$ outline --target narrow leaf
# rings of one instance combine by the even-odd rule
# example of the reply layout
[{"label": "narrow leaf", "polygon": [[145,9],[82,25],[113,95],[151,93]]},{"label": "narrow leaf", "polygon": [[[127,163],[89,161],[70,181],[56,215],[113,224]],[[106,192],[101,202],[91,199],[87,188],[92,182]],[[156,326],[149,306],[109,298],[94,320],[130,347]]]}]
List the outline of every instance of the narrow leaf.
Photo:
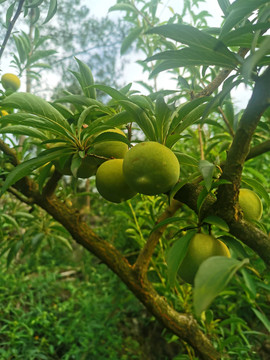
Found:
[{"label": "narrow leaf", "polygon": [[51,19],[55,14],[57,10],[57,0],[50,0],[50,3],[48,12],[45,20],[43,24],[45,24],[51,20]]},{"label": "narrow leaf", "polygon": [[89,67],[84,63],[77,58],[75,58],[79,66],[80,72],[80,83],[83,91],[86,96],[93,99],[96,99],[96,89],[91,86],[94,85],[94,81],[92,73]]},{"label": "narrow leaf", "polygon": [[264,314],[258,310],[254,308],[252,308],[253,311],[257,317],[263,324],[264,325],[268,332],[270,332],[270,322],[268,318],[267,318],[265,314]]},{"label": "narrow leaf", "polygon": [[205,223],[217,226],[219,228],[227,232],[229,232],[229,227],[227,223],[221,218],[217,216],[212,215],[207,217],[202,220],[202,223]]},{"label": "narrow leaf", "polygon": [[129,48],[130,48],[132,44],[139,36],[142,33],[143,29],[142,27],[137,27],[139,28],[132,29],[128,35],[122,42],[121,48],[120,51],[121,55],[125,54]]},{"label": "narrow leaf", "polygon": [[38,157],[28,160],[20,164],[13,169],[8,175],[2,187],[0,192],[0,196],[11,186],[18,181],[29,174],[34,170],[44,164],[45,164],[50,161],[58,158],[66,153],[70,153],[70,149],[63,149],[65,148],[59,149],[60,148],[56,149],[52,149],[46,150],[42,152],[38,155]]},{"label": "narrow leaf", "polygon": [[208,190],[206,191],[210,191],[212,183],[214,171],[215,169],[215,165],[211,163],[206,160],[200,160],[199,163],[199,169],[204,179],[206,189]]},{"label": "narrow leaf", "polygon": [[195,235],[196,231],[189,231],[185,235],[175,242],[169,251],[166,258],[167,263],[168,267],[168,280],[172,287],[174,285],[177,273],[178,270],[186,254],[191,238]]}]

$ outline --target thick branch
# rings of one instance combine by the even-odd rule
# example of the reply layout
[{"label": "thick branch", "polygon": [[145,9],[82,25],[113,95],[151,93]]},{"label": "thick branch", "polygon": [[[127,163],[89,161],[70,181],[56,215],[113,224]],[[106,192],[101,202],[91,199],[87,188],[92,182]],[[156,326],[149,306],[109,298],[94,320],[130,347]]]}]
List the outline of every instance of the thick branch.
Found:
[{"label": "thick branch", "polygon": [[226,222],[231,221],[232,216],[237,220],[238,216],[237,205],[238,193],[240,186],[243,167],[247,156],[250,150],[250,144],[254,133],[261,117],[264,112],[270,104],[270,89],[269,85],[270,81],[270,66],[257,81],[255,84],[254,90],[240,121],[238,128],[236,132],[226,160],[221,178],[228,180],[232,183],[222,185],[218,188],[216,208],[217,212],[227,217]]},{"label": "thick branch", "polygon": [[246,162],[248,160],[256,157],[270,151],[270,140],[268,140],[255,146],[251,148],[249,153],[246,158]]}]

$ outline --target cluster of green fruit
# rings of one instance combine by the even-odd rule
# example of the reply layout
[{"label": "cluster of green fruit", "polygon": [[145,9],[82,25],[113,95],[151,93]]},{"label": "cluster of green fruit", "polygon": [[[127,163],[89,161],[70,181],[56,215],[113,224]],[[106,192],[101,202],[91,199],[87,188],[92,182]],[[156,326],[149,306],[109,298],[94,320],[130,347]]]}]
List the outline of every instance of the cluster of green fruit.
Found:
[{"label": "cluster of green fruit", "polygon": [[[77,177],[86,178],[96,175],[96,186],[98,191],[102,197],[111,202],[119,203],[126,200],[130,199],[138,193],[149,195],[155,195],[168,192],[178,181],[180,173],[180,165],[174,153],[167,147],[159,143],[151,141],[143,142],[137,144],[130,149],[125,142],[112,140],[93,143],[91,154],[87,155],[83,160],[77,171]],[[71,175],[71,169],[70,169],[72,157],[68,157],[63,167],[60,166],[59,160],[55,162],[56,167],[65,175]],[[122,136],[126,135],[119,129],[115,128],[105,131],[120,133]]]},{"label": "cluster of green fruit", "polygon": [[[193,284],[195,276],[202,262],[211,257],[216,256],[223,256],[230,257],[230,253],[228,247],[220,240],[210,235],[200,233],[196,233],[191,240],[186,254],[179,268],[178,273],[183,280],[188,283]],[[244,219],[250,221],[258,221],[261,219],[263,208],[261,200],[256,193],[249,189],[241,188],[239,192],[239,203],[242,210]]]}]

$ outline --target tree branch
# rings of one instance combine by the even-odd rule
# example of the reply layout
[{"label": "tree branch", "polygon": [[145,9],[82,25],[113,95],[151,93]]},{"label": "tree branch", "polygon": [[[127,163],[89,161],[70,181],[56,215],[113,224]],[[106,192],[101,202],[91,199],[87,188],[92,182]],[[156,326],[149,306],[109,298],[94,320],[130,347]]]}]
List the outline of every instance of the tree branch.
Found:
[{"label": "tree branch", "polygon": [[20,0],[18,6],[18,7],[15,14],[14,15],[13,19],[10,21],[5,37],[3,42],[0,48],[0,60],[2,56],[7,43],[11,34],[13,28],[22,10],[23,5],[25,1],[26,0]]},{"label": "tree branch", "polygon": [[16,154],[15,150],[10,148],[1,138],[0,141],[0,150],[2,150],[9,158],[10,163],[15,166],[17,166],[19,163],[19,161]]},{"label": "tree branch", "polygon": [[270,140],[268,140],[255,146],[251,148],[249,153],[246,158],[246,161],[250,159],[254,158],[267,152],[270,151]]},{"label": "tree branch", "polygon": [[270,89],[269,85],[270,81],[270,66],[258,79],[255,84],[254,90],[246,108],[243,114],[227,156],[221,177],[223,179],[229,180],[231,184],[224,184],[219,187],[217,193],[217,200],[216,205],[217,214],[219,213],[227,217],[223,220],[230,221],[234,218],[237,220],[239,216],[239,210],[237,205],[238,198],[238,194],[240,186],[243,167],[247,156],[250,150],[250,144],[254,133],[261,117],[264,112],[270,104]]},{"label": "tree branch", "polygon": [[[211,95],[224,81],[229,75],[232,71],[232,69],[225,69],[221,70],[212,82],[207,85],[204,89],[194,96],[197,98]],[[250,49],[246,48],[240,48],[237,54],[244,58]]]}]

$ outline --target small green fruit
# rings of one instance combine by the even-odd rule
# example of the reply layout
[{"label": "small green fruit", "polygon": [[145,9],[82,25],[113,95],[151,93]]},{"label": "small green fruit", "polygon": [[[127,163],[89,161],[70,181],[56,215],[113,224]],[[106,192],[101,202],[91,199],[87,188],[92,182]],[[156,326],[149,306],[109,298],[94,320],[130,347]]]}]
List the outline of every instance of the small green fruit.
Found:
[{"label": "small green fruit", "polygon": [[15,75],[11,73],[7,73],[2,75],[1,80],[2,86],[3,86],[5,90],[9,90],[16,91],[20,88],[20,79]]},{"label": "small green fruit", "polygon": [[201,263],[210,257],[215,256],[223,256],[230,257],[230,252],[226,245],[221,241],[217,239],[210,235],[205,234],[197,233],[191,240],[186,254],[179,268],[178,273],[181,278],[188,283],[193,284],[195,276]]},{"label": "small green fruit", "polygon": [[257,194],[251,190],[242,188],[239,192],[239,203],[241,208],[243,212],[244,218],[249,221],[259,221],[261,218],[263,210],[262,202]]},{"label": "small green fruit", "polygon": [[94,175],[95,175],[99,166],[103,161],[94,157],[90,155],[82,159],[82,163],[78,169],[77,173],[77,177],[80,178],[89,178]]},{"label": "small green fruit", "polygon": [[[98,156],[100,156],[108,158],[115,158],[120,159],[124,158],[125,155],[128,150],[128,145],[125,143],[121,141],[110,141],[106,140],[108,141],[104,141],[97,143],[96,142],[93,146],[93,153]],[[117,128],[113,128],[115,129],[109,129],[102,132],[99,135],[106,132],[113,132],[121,134],[121,135],[125,136],[124,132]]]},{"label": "small green fruit", "polygon": [[[95,175],[99,165],[104,161],[99,159],[98,159],[93,156],[87,156],[81,160],[83,161],[77,171],[77,178],[90,178],[91,176]],[[58,159],[53,161],[57,169],[61,174],[66,175],[72,175],[71,167],[72,159],[73,155],[68,155],[64,157],[63,156],[62,161],[58,160]]]},{"label": "small green fruit", "polygon": [[96,176],[96,186],[98,191],[102,197],[111,202],[118,203],[129,199],[136,195],[136,192],[131,189],[127,183],[123,175],[122,164],[123,166],[123,159],[111,159],[101,164],[97,171]]},{"label": "small green fruit", "polygon": [[176,156],[169,148],[157,142],[150,141],[148,142],[142,142],[136,145],[127,152],[124,158],[123,167],[123,171],[127,182],[134,191],[142,194],[151,195],[155,195],[168,192],[177,182],[180,174],[180,166]]}]

